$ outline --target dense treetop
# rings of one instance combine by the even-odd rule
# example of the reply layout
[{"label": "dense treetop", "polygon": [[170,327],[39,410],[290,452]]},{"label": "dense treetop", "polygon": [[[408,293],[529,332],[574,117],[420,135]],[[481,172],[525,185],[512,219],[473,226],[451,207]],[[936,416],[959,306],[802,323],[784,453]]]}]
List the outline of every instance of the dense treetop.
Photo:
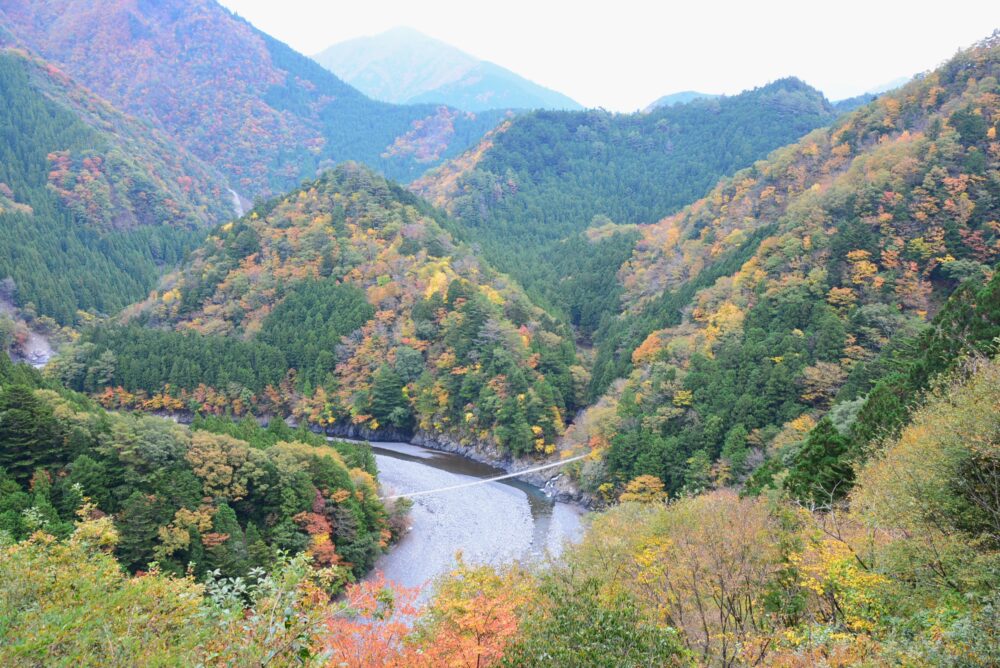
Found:
[{"label": "dense treetop", "polygon": [[[995,574],[1000,558],[996,512],[1000,362],[980,358],[943,384],[874,460],[853,469],[859,483],[847,502],[821,512],[807,510],[779,494],[742,498],[729,489],[669,499],[653,479],[634,480],[620,505],[596,516],[581,544],[569,546],[559,562],[533,566],[475,567],[461,562],[434,585],[426,607],[415,606],[416,593],[376,577],[348,587],[340,602],[327,598],[338,567],[322,567],[314,552],[275,560],[270,574],[255,572],[240,581],[210,575],[204,584],[157,569],[134,577],[123,573],[111,552],[121,553],[130,531],[84,506],[80,521],[55,537],[49,524],[17,544],[0,537],[0,613],[5,622],[4,664],[68,663],[97,666],[108,662],[225,665],[271,661],[280,665],[425,666],[721,666],[992,665],[1000,661]],[[48,489],[40,478],[33,493],[37,509]]]},{"label": "dense treetop", "polygon": [[[505,121],[476,146],[414,186],[456,216],[451,218],[369,168],[348,162],[227,222],[228,194],[214,168],[252,195],[288,186],[345,156],[406,177],[468,145],[487,122],[450,109],[376,104],[211,1],[13,0],[0,9],[0,42],[26,45],[61,63],[57,68],[15,49],[0,54],[0,311],[12,300],[33,322],[88,324],[136,299],[119,317],[88,328],[43,374],[0,355],[0,656],[2,665],[659,666],[1000,665],[1000,271],[1000,33],[934,71],[839,118],[821,96],[797,80],[783,80],[743,95],[691,102],[633,116],[591,112],[530,114]],[[379,497],[374,454],[365,443],[329,441],[309,427],[482,445],[503,456],[592,454],[564,469],[581,488],[608,506],[558,561],[496,568],[456,563],[417,609],[414,592],[365,574],[405,526],[405,502],[387,507]],[[128,118],[72,82],[62,68],[146,121]],[[26,332],[3,314],[0,344]],[[158,128],[176,135],[207,163],[176,147]],[[149,291],[162,267],[184,261]],[[594,345],[578,357],[572,336]]]},{"label": "dense treetop", "polygon": [[[996,511],[1000,457],[1000,361],[979,356],[943,380],[894,437],[886,440],[869,461],[840,462],[840,480],[856,478],[856,487],[844,501],[810,510],[778,490],[756,498],[721,489],[665,501],[663,488],[641,477],[631,483],[621,505],[596,517],[581,545],[571,547],[553,570],[572,583],[595,579],[603,602],[625,591],[647,618],[676,629],[695,666],[994,665],[1000,658],[995,612],[998,599],[995,571],[1000,563],[1000,531]],[[813,472],[812,482],[824,481],[822,468]],[[549,636],[548,648],[560,647],[559,640]],[[818,426],[809,443],[825,431]]]}]

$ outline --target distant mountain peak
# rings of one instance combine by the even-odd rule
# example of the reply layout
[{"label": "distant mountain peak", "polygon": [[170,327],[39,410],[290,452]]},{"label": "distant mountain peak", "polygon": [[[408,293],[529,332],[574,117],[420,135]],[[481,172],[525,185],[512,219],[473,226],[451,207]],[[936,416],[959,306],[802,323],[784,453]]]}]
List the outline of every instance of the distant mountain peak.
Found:
[{"label": "distant mountain peak", "polygon": [[566,96],[537,84],[503,67],[477,58],[447,43],[407,26],[399,26],[376,35],[359,37],[338,43],[313,56],[318,63],[371,97],[392,103],[429,103],[446,104],[466,111],[477,112],[489,109],[581,109],[581,105]]},{"label": "distant mountain peak", "polygon": [[712,99],[720,96],[716,94],[703,93],[691,90],[686,90],[662,96],[647,106],[643,111],[647,113],[662,107],[668,107],[680,104],[685,104],[692,101],[702,99]]}]

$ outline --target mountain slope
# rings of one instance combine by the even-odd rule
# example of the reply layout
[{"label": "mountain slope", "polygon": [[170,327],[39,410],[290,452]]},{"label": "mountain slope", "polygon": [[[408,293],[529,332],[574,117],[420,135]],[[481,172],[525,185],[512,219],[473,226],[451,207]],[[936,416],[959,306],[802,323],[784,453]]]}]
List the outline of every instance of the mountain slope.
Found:
[{"label": "mountain slope", "polygon": [[494,109],[581,109],[580,105],[564,95],[538,85],[500,66],[476,58],[454,47],[408,28],[397,28],[375,36],[358,38],[336,44],[312,57],[321,65],[371,97],[393,103],[425,103],[444,104],[472,112]]},{"label": "mountain slope", "polygon": [[664,95],[651,103],[643,110],[647,113],[659,108],[673,106],[679,104],[684,104],[701,99],[714,99],[721,96],[715,94],[701,93],[694,91],[682,91],[675,93]]},{"label": "mountain slope", "polygon": [[[627,312],[602,330],[592,389],[602,391],[623,374],[632,373],[599,402],[602,412],[583,417],[571,441],[603,444],[610,473],[627,478],[643,473],[657,475],[672,489],[705,487],[713,477],[739,475],[766,453],[785,452],[790,458],[842,390],[850,401],[868,392],[879,374],[876,356],[888,343],[912,338],[962,279],[984,280],[1000,257],[1000,87],[1000,39],[994,37],[955,57],[940,69],[887,95],[720,183],[706,198],[655,225],[645,227],[632,258],[620,270]],[[819,442],[835,460],[837,449],[846,447],[826,426]],[[835,424],[849,424],[860,405],[856,402],[831,418]],[[831,472],[828,479],[845,489],[848,482]]]},{"label": "mountain slope", "polygon": [[164,265],[172,265],[197,243],[201,229],[232,216],[232,199],[220,175],[158,131],[119,112],[72,81],[56,67],[18,51],[0,50],[0,87],[4,92],[0,117],[0,277],[10,280],[2,297],[22,307],[32,303],[35,314],[49,316],[66,325],[75,322],[78,310],[110,314],[147,294]]},{"label": "mountain slope", "polygon": [[368,445],[327,441],[305,429],[296,430],[277,420],[265,430],[250,420],[238,424],[228,419],[198,419],[187,427],[161,417],[106,412],[87,398],[59,387],[31,369],[13,365],[7,357],[0,357],[0,530],[15,540],[26,540],[39,528],[61,538],[68,535],[76,518],[102,519],[108,533],[100,548],[114,551],[122,566],[132,572],[154,570],[211,581],[219,577],[247,577],[253,570],[280,567],[290,555],[308,551],[316,568],[335,566],[342,571],[330,584],[335,592],[349,574],[358,577],[367,572],[391,539],[387,510],[378,497],[375,461]]},{"label": "mountain slope", "polygon": [[[582,329],[585,336],[597,328],[603,311],[617,312],[613,274],[629,254],[628,242],[613,233],[630,224],[651,223],[703,195],[719,177],[747,165],[833,118],[833,113],[821,94],[796,79],[787,79],[735,96],[660,109],[648,114],[613,114],[601,111],[571,112],[538,112],[517,117],[486,137],[480,146],[413,183],[412,189],[453,214],[461,224],[463,237],[480,245],[487,260],[517,279],[534,298]],[[580,267],[604,281],[597,294],[583,284]],[[600,310],[589,307],[596,301],[605,304]],[[590,239],[580,236],[591,227]]]},{"label": "mountain slope", "polygon": [[562,431],[564,416],[576,411],[586,380],[575,362],[573,344],[562,336],[559,328],[514,286],[452,240],[438,222],[439,214],[402,188],[350,163],[282,198],[261,206],[239,221],[220,227],[181,271],[166,278],[159,291],[129,314],[133,326],[101,328],[61,360],[57,371],[72,387],[99,393],[105,405],[242,414],[294,415],[312,424],[344,430],[369,429],[407,437],[414,432],[468,443],[493,444],[516,455],[545,450]]},{"label": "mountain slope", "polygon": [[226,174],[235,189],[248,198],[293,187],[301,178],[315,176],[317,168],[352,158],[399,178],[410,179],[435,161],[466,148],[496,122],[496,116],[477,117],[449,110],[441,122],[430,122],[444,113],[432,105],[403,107],[372,101],[303,55],[259,31],[212,0],[168,0],[164,2],[69,0],[12,0],[0,9],[0,22],[18,42],[55,63],[124,110],[150,120],[174,135],[184,146]]}]

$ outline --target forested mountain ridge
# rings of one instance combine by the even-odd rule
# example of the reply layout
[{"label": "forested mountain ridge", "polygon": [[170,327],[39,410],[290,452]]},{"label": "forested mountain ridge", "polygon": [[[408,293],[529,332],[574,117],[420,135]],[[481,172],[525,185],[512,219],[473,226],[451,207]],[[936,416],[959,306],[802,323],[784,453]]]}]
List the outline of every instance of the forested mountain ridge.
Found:
[{"label": "forested mountain ridge", "polygon": [[358,165],[345,165],[285,196],[260,206],[239,221],[219,227],[183,269],[167,277],[147,301],[127,313],[131,326],[100,328],[63,356],[54,369],[71,387],[97,393],[105,406],[247,414],[295,415],[311,424],[386,428],[407,434],[417,430],[470,443],[494,443],[515,454],[550,451],[568,416],[578,410],[588,377],[576,363],[573,343],[553,320],[528,301],[521,290],[454,241],[441,225],[445,218],[411,194]]},{"label": "forested mountain ridge", "polygon": [[714,94],[702,93],[695,91],[681,91],[662,96],[651,103],[643,110],[646,112],[651,112],[662,107],[688,103],[700,99],[713,99],[721,96]]},{"label": "forested mountain ridge", "polygon": [[411,29],[399,27],[374,36],[357,38],[336,44],[313,56],[316,61],[374,99],[403,104],[424,103],[446,104],[462,110],[474,112],[496,109],[581,109],[580,105],[564,95],[540,86],[502,67],[476,58],[450,45]]},{"label": "forested mountain ridge", "polygon": [[120,108],[159,125],[190,150],[226,175],[233,188],[249,199],[293,188],[301,179],[314,177],[319,169],[351,158],[398,178],[411,179],[436,162],[473,144],[500,118],[496,113],[476,116],[430,105],[400,106],[372,101],[308,58],[259,31],[212,0],[150,2],[74,0],[17,0],[5,3],[0,13],[0,40],[24,46],[55,63]]},{"label": "forested mountain ridge", "polygon": [[[454,214],[466,239],[479,244],[486,259],[522,283],[535,300],[580,328],[585,337],[598,327],[601,313],[618,310],[615,284],[581,287],[580,267],[586,266],[592,276],[609,277],[629,255],[629,240],[612,235],[611,245],[586,241],[580,234],[591,227],[606,230],[593,238],[604,239],[610,222],[620,226],[654,222],[706,193],[720,177],[747,165],[835,117],[823,95],[796,79],[784,79],[742,94],[663,108],[647,114],[614,114],[603,111],[563,112],[543,111],[519,116],[474,149],[411,184],[413,190]],[[603,307],[587,310],[596,299]]]},{"label": "forested mountain ridge", "polygon": [[110,315],[147,294],[164,267],[175,265],[198,241],[204,229],[233,216],[233,203],[222,176],[179,146],[162,132],[120,112],[73,81],[58,68],[21,50],[0,49],[0,80],[5,95],[0,111],[0,278],[8,279],[2,298],[22,307],[30,305],[29,316],[48,316],[62,325],[78,324],[79,312]]},{"label": "forested mountain ridge", "polygon": [[[591,389],[600,391],[623,373],[632,373],[578,423],[569,441],[604,447],[608,470],[626,478],[646,472],[662,479],[669,489],[704,488],[714,478],[738,478],[766,453],[794,454],[842,390],[853,400],[866,395],[885,368],[873,361],[886,344],[906,340],[918,333],[957,284],[966,279],[983,282],[1000,256],[1000,144],[996,143],[1000,119],[1000,41],[994,36],[933,71],[722,182],[708,197],[657,224],[645,227],[632,258],[620,270],[627,312],[597,335],[601,343]],[[849,426],[854,418],[850,411],[833,420]]]}]

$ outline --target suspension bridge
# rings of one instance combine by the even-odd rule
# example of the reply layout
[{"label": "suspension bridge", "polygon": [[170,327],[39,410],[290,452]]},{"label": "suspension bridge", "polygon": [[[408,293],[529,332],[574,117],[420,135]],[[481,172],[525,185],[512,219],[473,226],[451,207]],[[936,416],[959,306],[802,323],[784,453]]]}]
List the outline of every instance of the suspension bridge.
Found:
[{"label": "suspension bridge", "polygon": [[560,461],[497,476],[439,488],[414,492],[397,494],[380,497],[384,502],[402,498],[412,498],[472,487],[518,477],[523,475],[554,468],[585,458],[590,454],[584,454],[568,458]]}]

